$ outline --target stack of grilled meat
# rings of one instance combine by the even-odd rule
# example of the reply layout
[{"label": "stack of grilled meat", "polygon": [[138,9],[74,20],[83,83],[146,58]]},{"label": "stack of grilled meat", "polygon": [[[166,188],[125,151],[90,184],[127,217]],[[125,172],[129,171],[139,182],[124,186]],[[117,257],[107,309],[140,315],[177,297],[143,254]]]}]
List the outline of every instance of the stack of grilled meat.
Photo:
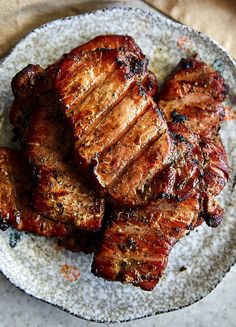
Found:
[{"label": "stack of grilled meat", "polygon": [[148,61],[132,38],[128,36],[107,35],[98,37],[83,45],[76,48],[45,69],[37,65],[28,65],[11,80],[14,99],[10,115],[16,137],[20,139],[21,147],[20,151],[4,148],[0,148],[0,177],[2,181],[0,191],[0,222],[2,230],[12,225],[16,229],[49,237],[58,237],[67,249],[95,253],[92,265],[92,273],[108,280],[130,283],[145,290],[152,290],[161,278],[167,264],[169,253],[175,243],[186,234],[204,221],[211,227],[219,226],[223,216],[223,210],[214,198],[224,187],[227,181],[229,169],[225,152],[218,133],[224,116],[223,101],[227,93],[227,88],[221,75],[208,65],[193,57],[181,60],[158,94],[156,77],[147,69]]}]

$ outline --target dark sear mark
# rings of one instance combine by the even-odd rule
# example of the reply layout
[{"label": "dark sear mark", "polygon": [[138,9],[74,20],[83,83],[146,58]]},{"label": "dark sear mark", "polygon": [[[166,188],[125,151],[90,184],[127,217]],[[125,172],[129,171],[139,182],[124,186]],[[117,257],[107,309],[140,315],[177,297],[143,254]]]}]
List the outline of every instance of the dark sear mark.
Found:
[{"label": "dark sear mark", "polygon": [[179,113],[175,110],[171,113],[172,118],[174,123],[177,123],[184,122],[188,119],[187,116]]}]

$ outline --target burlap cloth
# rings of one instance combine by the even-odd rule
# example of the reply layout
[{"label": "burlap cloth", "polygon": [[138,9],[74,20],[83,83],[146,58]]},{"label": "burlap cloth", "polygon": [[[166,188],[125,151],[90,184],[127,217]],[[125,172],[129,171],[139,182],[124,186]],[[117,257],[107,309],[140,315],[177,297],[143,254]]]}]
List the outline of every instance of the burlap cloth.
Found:
[{"label": "burlap cloth", "polygon": [[[6,54],[14,45],[19,40],[34,28],[44,23],[57,18],[72,15],[76,15],[83,12],[97,9],[102,7],[118,5],[121,1],[90,1],[68,0],[0,0],[0,57]],[[235,59],[236,57],[236,0],[149,0],[148,2],[153,6],[177,20],[207,34],[224,46]],[[139,1],[123,1],[126,5],[134,6]]]}]

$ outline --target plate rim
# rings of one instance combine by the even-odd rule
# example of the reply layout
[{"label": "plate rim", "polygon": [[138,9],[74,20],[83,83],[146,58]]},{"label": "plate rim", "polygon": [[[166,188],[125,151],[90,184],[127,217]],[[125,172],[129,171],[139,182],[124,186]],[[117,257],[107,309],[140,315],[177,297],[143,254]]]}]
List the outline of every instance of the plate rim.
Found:
[{"label": "plate rim", "polygon": [[[10,49],[5,56],[0,59],[0,67],[6,61],[22,42],[26,40],[30,35],[53,24],[78,18],[92,15],[96,15],[98,13],[109,12],[118,10],[125,11],[131,11],[136,12],[143,13],[147,16],[168,26],[180,28],[190,33],[194,36],[197,36],[203,39],[207,42],[210,42],[213,46],[218,48],[225,59],[227,59],[228,63],[232,70],[232,74],[236,80],[236,62],[230,54],[216,41],[202,32],[198,31],[191,27],[181,23],[173,21],[169,18],[158,15],[158,12],[150,11],[146,9],[134,7],[124,7],[116,6],[118,7],[104,8],[80,14],[79,15],[67,16],[57,19],[52,20],[41,25],[33,29],[22,38]],[[191,302],[186,305],[181,306],[173,308],[166,310],[161,310],[138,317],[126,319],[118,320],[100,320],[90,319],[75,313],[69,311],[69,310],[58,304],[55,304],[44,299],[31,294],[19,286],[14,283],[11,278],[4,274],[0,266],[0,274],[15,287],[31,297],[48,304],[61,310],[77,318],[87,321],[97,323],[107,323],[112,324],[117,323],[121,323],[139,320],[144,318],[153,317],[162,314],[172,312],[186,308],[200,301],[214,291],[217,286],[222,282],[225,277],[236,264],[236,257],[234,261],[231,265],[227,270],[223,272],[222,276],[218,279],[210,291],[206,294],[202,296],[198,299]]]}]

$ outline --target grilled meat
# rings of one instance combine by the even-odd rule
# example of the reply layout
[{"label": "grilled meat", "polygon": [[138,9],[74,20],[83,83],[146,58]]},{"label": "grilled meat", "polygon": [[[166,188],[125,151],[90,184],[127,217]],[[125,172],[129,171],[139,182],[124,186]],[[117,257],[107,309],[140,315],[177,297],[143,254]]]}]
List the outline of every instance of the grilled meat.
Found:
[{"label": "grilled meat", "polygon": [[145,90],[146,94],[150,96],[155,100],[157,99],[158,87],[158,82],[155,75],[150,71],[148,71],[146,75],[144,77],[142,81],[142,88]]},{"label": "grilled meat", "polygon": [[33,166],[33,174],[34,182],[32,204],[34,209],[40,214],[55,220],[74,224],[78,228],[86,230],[96,230],[100,229],[104,211],[104,200],[97,197],[91,189],[86,186],[86,181],[76,171],[70,156],[70,134],[60,112],[54,104],[50,101],[50,96],[40,100],[32,114],[27,132],[25,137],[26,149],[31,166]]},{"label": "grilled meat", "polygon": [[49,237],[65,237],[71,235],[73,230],[72,226],[44,218],[33,211],[29,205],[29,196],[31,184],[31,180],[29,174],[28,175],[29,168],[23,157],[18,151],[5,148],[0,148],[0,177],[1,181],[0,194],[0,228],[3,230],[10,226],[11,226],[18,230],[29,232],[39,235]]},{"label": "grilled meat", "polygon": [[144,56],[141,50],[132,37],[125,35],[100,35],[85,43],[73,49],[68,53],[63,55],[62,57],[52,64],[47,67],[50,72],[50,76],[53,73],[57,73],[60,68],[60,64],[64,61],[65,58],[69,58],[72,59],[81,56],[85,52],[91,52],[97,49],[128,49],[133,52],[137,54],[141,60]]},{"label": "grilled meat", "polygon": [[18,151],[7,148],[0,148],[0,178],[2,182],[0,190],[0,229],[5,230],[10,226],[18,230],[32,233],[40,236],[51,237],[58,237],[60,244],[67,249],[78,252],[90,253],[94,251],[97,246],[98,233],[88,232],[77,230],[71,225],[59,222],[43,217],[30,208],[29,201],[29,195],[31,191],[31,183],[32,183],[29,173],[28,175],[29,168],[28,164],[23,155]]},{"label": "grilled meat", "polygon": [[[228,178],[229,169],[225,152],[220,139],[217,133],[223,116],[221,102],[224,98],[226,91],[223,79],[207,65],[192,58],[190,59],[182,60],[165,84],[160,96],[158,104],[163,111],[168,123],[169,134],[173,140],[174,146],[172,161],[168,164],[161,174],[157,175],[150,184],[150,188],[155,191],[157,198],[144,207],[119,210],[115,209],[106,227],[100,247],[95,255],[91,271],[96,275],[109,280],[120,281],[124,283],[130,283],[145,290],[152,290],[163,274],[167,264],[169,252],[174,244],[190,230],[201,224],[204,218],[207,224],[212,227],[218,226],[223,216],[223,210],[213,197],[221,192]],[[199,118],[198,114],[202,116],[201,124],[197,123]],[[198,79],[204,80],[206,84],[201,84]],[[209,113],[207,109],[210,102],[211,106]]]},{"label": "grilled meat", "polygon": [[115,211],[112,217],[113,221],[108,224],[100,247],[94,258],[92,266],[92,272],[96,275],[112,281],[120,281],[124,283],[130,283],[143,289],[149,291],[154,288],[163,274],[167,264],[169,252],[174,244],[189,231],[190,231],[197,222],[198,218],[199,205],[198,194],[193,194],[186,200],[178,203],[174,200],[160,199],[140,209],[128,209],[120,211]]},{"label": "grilled meat", "polygon": [[204,158],[204,163],[202,165],[205,185],[202,189],[202,198],[204,199],[203,216],[209,226],[214,227],[219,225],[223,217],[223,210],[214,199],[214,196],[219,194],[224,187],[229,177],[229,168],[225,151],[218,133],[222,121],[224,117],[224,108],[221,102],[224,100],[228,90],[221,75],[207,64],[192,57],[193,58],[182,59],[165,83],[159,96],[158,106],[162,110],[167,121],[182,122],[194,132],[199,138],[200,145]]},{"label": "grilled meat", "polygon": [[[62,221],[74,221],[76,225],[82,228],[95,230],[99,228],[103,214],[103,201],[96,198],[74,171],[73,163],[70,154],[70,141],[69,132],[59,112],[54,104],[50,95],[50,80],[53,76],[53,71],[58,64],[54,64],[45,71],[38,65],[29,65],[15,76],[12,81],[12,88],[15,97],[11,112],[10,119],[15,128],[15,130],[20,137],[24,135],[26,127],[29,126],[25,139],[27,146],[27,152],[33,171],[35,178],[33,188],[33,207],[40,213],[47,217]],[[84,45],[73,50],[68,56],[73,57],[84,51],[90,51],[100,47],[119,48],[124,47],[132,49],[141,57],[143,56],[140,50],[132,38],[124,36],[105,36],[98,37]],[[148,72],[145,77],[145,89],[153,95],[157,92],[157,83],[155,77],[152,73]],[[31,115],[30,124],[28,122]],[[33,113],[31,117],[32,109]]]},{"label": "grilled meat", "polygon": [[62,109],[72,124],[75,138],[82,142],[90,130],[94,128],[110,110],[120,102],[129,91],[135,80],[143,75],[146,70],[146,61],[142,60],[137,56],[131,52],[126,50],[108,49],[100,49],[95,51],[83,54],[79,57],[70,59],[66,58],[60,65],[60,69],[56,77],[55,86],[59,94],[59,98],[62,105]]},{"label": "grilled meat", "polygon": [[169,128],[174,142],[173,160],[153,183],[152,189],[156,190],[156,194],[159,199],[154,200],[146,206],[138,208],[129,208],[121,210],[115,209],[104,232],[100,247],[95,255],[92,267],[92,272],[96,275],[106,279],[120,281],[124,283],[131,283],[145,290],[152,290],[158,282],[164,271],[167,264],[169,252],[174,244],[188,232],[203,222],[199,214],[202,204],[202,199],[200,195],[200,191],[203,183],[200,163],[203,163],[203,157],[199,145],[198,137],[182,123],[170,124]]},{"label": "grilled meat", "polygon": [[[95,197],[92,191],[87,188],[84,181],[75,173],[70,154],[70,133],[57,108],[53,101],[50,92],[50,81],[53,77],[53,71],[58,64],[53,64],[44,73],[41,67],[34,65],[30,65],[17,74],[12,83],[13,91],[16,96],[14,103],[18,104],[12,108],[11,121],[16,127],[19,127],[19,121],[16,117],[24,117],[34,106],[25,140],[29,160],[33,168],[35,180],[33,187],[33,199],[32,203],[37,212],[53,219],[62,221],[73,222],[76,226],[80,228],[96,230],[100,228],[104,205],[103,201]],[[92,41],[73,50],[67,57],[73,57],[79,54],[83,51],[89,51],[95,49],[99,46],[120,47],[129,47],[137,52],[138,56],[143,57],[140,50],[131,37],[119,36],[106,36],[96,38]],[[155,94],[157,90],[157,85],[156,80],[153,74],[149,72],[144,76],[145,88],[150,94]],[[20,123],[21,135],[25,126],[21,118]]]},{"label": "grilled meat", "polygon": [[75,57],[81,54],[81,52],[85,51],[87,52],[91,52],[97,49],[128,49],[136,54],[141,58],[144,58],[144,56],[141,51],[141,50],[136,43],[133,38],[127,35],[100,35],[102,36],[98,36],[84,44],[79,46],[71,51],[69,54],[64,56],[65,57],[69,56],[70,57]]},{"label": "grilled meat", "polygon": [[[62,110],[72,125],[75,143],[75,156],[77,164],[86,171],[102,194],[110,201],[119,205],[140,205],[146,203],[149,199],[149,193],[145,191],[152,180],[164,167],[170,160],[173,147],[165,122],[155,103],[149,94],[155,94],[150,92],[157,83],[150,83],[151,74],[146,71],[146,61],[130,51],[124,50],[105,49],[83,54],[79,57],[66,59],[60,65],[60,69],[55,81],[55,87],[61,104]],[[161,147],[162,152],[158,152]]]},{"label": "grilled meat", "polygon": [[206,139],[201,141],[201,149],[204,156],[204,175],[205,187],[202,196],[204,200],[203,205],[203,210],[202,215],[208,226],[213,227],[218,227],[222,220],[224,215],[224,211],[219,204],[214,198],[215,196],[220,194],[227,182],[229,177],[229,167],[225,150],[221,141],[220,136],[216,135],[212,140]]},{"label": "grilled meat", "polygon": [[163,112],[167,121],[176,120],[183,120],[188,127],[201,138],[210,138],[216,134],[224,117],[225,112],[222,103],[228,91],[228,87],[225,85],[224,80],[221,75],[210,66],[203,62],[191,57],[192,58],[182,59],[173,72],[166,81],[159,96],[158,106]]},{"label": "grilled meat", "polygon": [[229,177],[229,167],[225,150],[220,137],[217,135],[210,140],[206,139],[202,140],[200,144],[202,152],[203,152],[205,165],[204,166],[204,178],[207,187],[206,192],[211,194],[214,196],[219,195],[225,186]]},{"label": "grilled meat", "polygon": [[[224,148],[217,133],[224,115],[223,101],[227,92],[227,88],[221,75],[204,63],[194,58],[183,59],[167,80],[158,99],[157,94],[157,82],[154,75],[147,71],[147,60],[131,37],[110,35],[98,37],[73,50],[44,71],[38,66],[30,66],[12,82],[16,98],[12,111],[11,120],[17,128],[18,134],[22,135],[26,125],[22,118],[27,111],[31,116],[24,139],[34,178],[32,205],[38,212],[55,221],[36,215],[33,222],[43,219],[46,224],[57,224],[70,231],[63,234],[62,245],[73,251],[93,252],[97,247],[92,266],[93,273],[105,279],[130,283],[145,290],[152,290],[163,274],[168,261],[168,256],[174,244],[187,233],[205,220],[210,227],[217,227],[222,220],[223,210],[213,197],[219,194],[227,182],[229,169]],[[112,204],[102,233],[91,233],[90,230],[98,230],[101,226],[104,202],[97,198],[82,179],[81,174],[89,177],[92,184]],[[0,191],[2,206],[1,213],[3,225],[10,216],[6,210],[7,203]],[[17,199],[17,209],[22,201],[17,191],[9,199]],[[73,147],[77,168],[76,173],[71,154]],[[28,197],[24,196],[24,207],[28,213]],[[64,222],[70,223],[86,231],[78,231]],[[5,185],[11,185],[12,189],[18,185],[16,181]],[[7,166],[2,163],[4,175]],[[157,105],[152,98],[159,100]],[[72,128],[68,129],[67,120]]]},{"label": "grilled meat", "polygon": [[[18,111],[13,107],[13,117],[23,117],[32,111],[29,118],[27,130],[24,140],[29,161],[33,169],[33,175],[34,179],[32,203],[34,209],[40,214],[46,217],[63,222],[72,223],[78,228],[89,230],[96,230],[100,229],[104,210],[104,201],[100,199],[88,188],[83,180],[74,170],[70,154],[70,133],[63,119],[59,109],[54,105],[51,94],[48,92],[40,95],[38,90],[38,97],[35,91],[29,90],[29,86],[26,82],[30,83],[36,88],[40,88],[40,84],[38,81],[43,79],[42,69],[40,69],[36,66],[31,65],[22,70],[13,80],[14,92],[17,96],[14,103],[18,103]],[[23,133],[25,127],[23,123],[21,125],[17,122]],[[28,87],[21,87],[24,83]],[[13,118],[12,123],[16,122]]]},{"label": "grilled meat", "polygon": [[22,138],[24,134],[26,128],[28,124],[28,120],[35,104],[38,98],[34,95],[37,93],[37,87],[38,83],[44,72],[44,69],[38,65],[29,65],[15,75],[11,83],[14,99],[11,109],[10,114],[10,123],[14,126],[14,130],[16,138]]}]

